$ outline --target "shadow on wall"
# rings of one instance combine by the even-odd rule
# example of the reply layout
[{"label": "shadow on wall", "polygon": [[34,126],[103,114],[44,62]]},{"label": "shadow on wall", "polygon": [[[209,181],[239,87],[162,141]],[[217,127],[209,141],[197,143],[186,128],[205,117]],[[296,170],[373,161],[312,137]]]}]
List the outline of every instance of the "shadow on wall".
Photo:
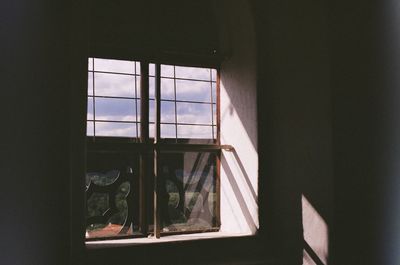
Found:
[{"label": "shadow on wall", "polygon": [[[240,207],[241,212],[243,217],[247,224],[248,229],[254,234],[258,228],[258,220],[254,220],[254,218],[258,218],[258,216],[254,217],[254,213],[252,214],[249,209],[253,209],[256,204],[257,206],[257,196],[255,192],[248,176],[234,148],[231,152],[234,160],[227,158],[227,154],[223,153],[221,161],[221,166],[225,174],[230,185],[228,186],[233,190],[234,198],[231,197],[230,200],[235,200]],[[228,164],[228,161],[234,161],[235,163],[240,169],[236,175],[232,171],[232,166]],[[245,200],[244,194],[251,194],[252,200]],[[241,180],[241,185],[240,187],[237,180]],[[222,187],[225,191],[228,187]],[[239,217],[236,222],[240,223]],[[239,175],[242,178],[238,179]],[[248,192],[242,192],[245,191],[250,191]],[[246,185],[242,184],[246,183]],[[226,191],[223,192],[226,193]]]}]

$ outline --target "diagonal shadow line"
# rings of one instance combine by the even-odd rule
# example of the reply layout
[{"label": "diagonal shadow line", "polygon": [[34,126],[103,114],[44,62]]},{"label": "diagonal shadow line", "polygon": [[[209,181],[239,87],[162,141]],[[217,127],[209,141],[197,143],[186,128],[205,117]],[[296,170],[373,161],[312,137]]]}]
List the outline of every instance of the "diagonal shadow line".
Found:
[{"label": "diagonal shadow line", "polygon": [[318,256],[307,242],[307,241],[303,239],[304,249],[311,258],[316,264],[317,265],[325,265]]},{"label": "diagonal shadow line", "polygon": [[251,193],[255,202],[258,202],[258,199],[255,190],[254,190],[252,185],[250,181],[250,179],[242,163],[235,149],[234,148],[232,152],[238,165],[239,165],[240,169],[248,187],[249,187]]},{"label": "diagonal shadow line", "polygon": [[226,161],[226,156],[225,159],[221,159],[221,164],[227,176],[227,178],[231,185],[233,191],[238,202],[242,212],[249,227],[252,229],[257,227],[248,209],[244,199],[241,193],[238,185],[230,168]]}]

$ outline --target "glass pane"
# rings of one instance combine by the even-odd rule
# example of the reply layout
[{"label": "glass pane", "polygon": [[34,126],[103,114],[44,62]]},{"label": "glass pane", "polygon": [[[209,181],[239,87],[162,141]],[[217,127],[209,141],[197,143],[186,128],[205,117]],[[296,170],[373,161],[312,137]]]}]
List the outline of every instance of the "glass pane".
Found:
[{"label": "glass pane", "polygon": [[149,138],[155,138],[155,124],[153,123],[149,123]]},{"label": "glass pane", "polygon": [[155,64],[149,64],[149,76],[155,76]]},{"label": "glass pane", "polygon": [[95,117],[96,120],[101,120],[122,121],[136,121],[136,106],[135,100],[131,99],[125,99],[103,98],[95,98],[95,106],[96,110]]},{"label": "glass pane", "polygon": [[163,232],[198,231],[202,231],[216,227],[217,192],[216,189],[216,160],[217,156],[212,153],[186,152],[184,153],[175,153],[161,154],[160,160],[161,176],[161,198],[164,198],[160,206],[162,225]]},{"label": "glass pane", "polygon": [[216,69],[211,69],[212,79],[212,81],[216,81],[217,77],[217,73]]},{"label": "glass pane", "polygon": [[217,94],[216,83],[212,83],[212,102],[215,103],[216,103],[217,99]]},{"label": "glass pane", "polygon": [[210,104],[188,103],[184,103],[178,102],[177,105],[177,117],[178,123],[201,124],[210,124],[210,126],[212,122],[211,119],[212,116],[211,111],[211,106]]},{"label": "glass pane", "polygon": [[206,102],[211,102],[211,86],[210,82],[194,81],[180,80],[176,80],[176,90],[177,100],[195,101]]},{"label": "glass pane", "polygon": [[160,131],[161,137],[162,138],[168,138],[175,139],[176,137],[176,129],[175,125],[167,124],[161,124],[160,127],[161,133]]},{"label": "glass pane", "polygon": [[134,62],[132,61],[121,60],[105,59],[94,58],[94,70],[97,71],[112,72],[119,73],[123,73],[134,74],[135,69]]},{"label": "glass pane", "polygon": [[124,137],[136,137],[136,124],[134,123],[129,123],[107,122],[96,122],[95,131],[96,136],[103,136]]},{"label": "glass pane", "polygon": [[88,74],[88,95],[93,95],[93,74],[94,73],[90,72]]},{"label": "glass pane", "polygon": [[94,136],[94,122],[87,122],[87,126],[86,135],[89,136]]},{"label": "glass pane", "polygon": [[94,119],[93,110],[93,97],[88,97],[87,104],[87,120],[92,120]]},{"label": "glass pane", "polygon": [[136,74],[139,75],[140,75],[141,71],[141,69],[140,62],[135,62],[136,64]]},{"label": "glass pane", "polygon": [[123,75],[115,74],[95,73],[95,96],[103,96],[124,97],[135,97],[135,76]]},{"label": "glass pane", "polygon": [[93,58],[88,58],[88,70],[91,71],[93,70]]},{"label": "glass pane", "polygon": [[184,125],[178,125],[178,138],[197,139],[213,139],[212,136],[212,126],[204,126]]},{"label": "glass pane", "polygon": [[174,66],[170,65],[161,65],[161,76],[164,77],[169,77],[173,78],[174,76]]},{"label": "glass pane", "polygon": [[155,110],[155,100],[149,100],[149,121],[151,122],[155,122],[156,117],[154,116],[156,115]]},{"label": "glass pane", "polygon": [[140,76],[136,76],[136,93],[137,93],[136,97],[139,98],[140,98],[140,88],[141,88],[140,84],[141,80],[140,82]]},{"label": "glass pane", "polygon": [[217,123],[217,111],[216,104],[213,104],[213,125],[216,125]]},{"label": "glass pane", "polygon": [[175,69],[176,78],[185,78],[189,79],[206,80],[210,80],[210,69],[208,68],[206,68],[190,67],[176,66]]},{"label": "glass pane", "polygon": [[150,98],[154,99],[155,97],[155,78],[153,77],[149,77],[149,98]]},{"label": "glass pane", "polygon": [[165,101],[161,101],[161,122],[164,123],[175,123],[175,102]]},{"label": "glass pane", "polygon": [[174,90],[174,81],[173,79],[169,79],[161,78],[161,99],[166,99],[173,100],[175,99]]},{"label": "glass pane", "polygon": [[139,204],[138,193],[139,159],[138,155],[133,155],[87,152],[87,172],[86,176],[87,198],[87,210],[86,215],[87,221],[86,238],[90,238],[131,235],[138,230]]}]

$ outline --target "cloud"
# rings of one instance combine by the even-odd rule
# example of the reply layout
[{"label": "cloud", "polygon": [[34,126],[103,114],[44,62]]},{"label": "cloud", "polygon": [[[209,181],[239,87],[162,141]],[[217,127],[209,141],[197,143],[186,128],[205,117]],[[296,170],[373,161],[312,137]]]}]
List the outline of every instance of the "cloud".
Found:
[{"label": "cloud", "polygon": [[135,72],[135,62],[132,61],[120,60],[104,59],[94,58],[94,70],[97,71],[111,72],[124,73],[134,74]]},{"label": "cloud", "polygon": [[[177,80],[161,78],[161,99],[175,100],[175,87],[177,100],[211,102],[211,92],[215,103],[216,90],[215,83],[201,81]],[[136,106],[135,100],[127,99],[95,98],[95,106],[96,114],[93,118],[93,98],[89,97],[87,119],[122,121],[133,121],[140,120],[140,105]],[[129,97],[140,97],[140,77],[126,75],[105,73],[94,73],[96,96]],[[211,104],[188,103],[176,102],[177,123],[206,124],[211,125],[212,120]],[[96,122],[96,135],[109,136],[123,136],[136,137],[135,124],[103,122]],[[129,61],[94,59],[95,71],[108,71],[134,74],[135,62]],[[215,81],[216,71],[204,68],[182,67],[176,66],[175,73],[177,78],[199,79],[209,81],[211,72]],[[178,137],[189,138],[212,138],[212,126],[200,126],[178,125]],[[161,101],[161,122],[175,123],[175,102]],[[161,137],[175,138],[175,125],[161,124]],[[174,77],[174,67],[169,65],[161,65],[161,73],[162,77]],[[154,122],[155,118],[155,101],[150,99],[149,106],[150,122]],[[149,84],[149,92],[150,98],[154,98],[155,77],[150,77]],[[92,96],[93,82],[93,73],[89,73],[88,80],[88,94]],[[88,122],[88,136],[93,130],[93,123]],[[149,74],[154,76],[154,65],[150,64]],[[150,135],[154,135],[154,125],[150,124]],[[140,64],[136,62],[137,73],[140,73]],[[214,111],[214,125],[215,123],[215,105],[213,105]],[[135,94],[135,80],[138,94]],[[89,58],[89,70],[91,63]]]}]

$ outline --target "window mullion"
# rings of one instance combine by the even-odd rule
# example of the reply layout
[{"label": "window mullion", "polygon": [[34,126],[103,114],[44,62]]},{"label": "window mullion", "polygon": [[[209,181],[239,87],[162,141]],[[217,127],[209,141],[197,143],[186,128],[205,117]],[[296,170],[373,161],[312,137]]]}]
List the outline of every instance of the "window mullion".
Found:
[{"label": "window mullion", "polygon": [[[145,144],[149,143],[149,63],[141,61],[140,92],[140,98],[141,96],[140,105],[140,142]],[[139,212],[140,220],[140,230],[142,234],[147,235],[148,231],[148,208],[149,206],[147,192],[148,182],[148,178],[149,158],[149,154],[145,149],[144,153],[142,150],[140,157],[140,176],[139,180],[140,198],[140,208]]]},{"label": "window mullion", "polygon": [[[160,205],[161,205],[160,198],[161,200],[160,191],[160,185],[162,185],[160,177],[160,172],[158,159],[160,154],[158,148],[154,148],[154,193],[153,191],[154,197],[154,233],[156,238],[160,238],[161,230],[161,224]],[[161,116],[161,93],[160,64],[156,62],[155,67],[155,111],[156,115],[155,120],[155,144],[158,144],[160,141],[160,122]]]}]

